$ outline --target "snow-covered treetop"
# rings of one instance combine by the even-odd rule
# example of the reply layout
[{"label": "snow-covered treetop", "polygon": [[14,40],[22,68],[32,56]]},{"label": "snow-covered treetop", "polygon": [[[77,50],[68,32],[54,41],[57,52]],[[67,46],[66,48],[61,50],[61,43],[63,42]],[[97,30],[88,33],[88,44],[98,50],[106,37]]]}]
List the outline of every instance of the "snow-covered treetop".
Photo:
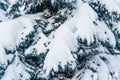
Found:
[{"label": "snow-covered treetop", "polygon": [[[119,1],[115,0],[110,0],[112,1],[106,0],[11,0],[7,2],[11,3],[9,4],[5,11],[0,9],[0,19],[5,17],[6,18],[10,18],[12,20],[1,22],[0,25],[1,29],[0,30],[0,77],[1,80],[39,80],[46,79],[54,80],[57,76],[57,80],[61,79],[61,76],[65,78],[76,80],[104,80],[110,80],[108,79],[114,80],[118,78],[118,70],[120,70],[120,65],[116,63],[120,58],[119,54],[120,52],[120,10]],[[2,4],[5,0],[1,0]],[[5,12],[6,14],[8,16],[5,16]],[[13,20],[12,18],[17,18]]]}]

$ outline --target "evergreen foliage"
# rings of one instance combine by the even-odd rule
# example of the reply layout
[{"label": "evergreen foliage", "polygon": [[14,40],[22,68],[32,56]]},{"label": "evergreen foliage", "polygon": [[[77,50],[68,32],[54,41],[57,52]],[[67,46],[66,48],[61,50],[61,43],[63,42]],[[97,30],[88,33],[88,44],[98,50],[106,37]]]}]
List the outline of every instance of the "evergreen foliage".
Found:
[{"label": "evergreen foliage", "polygon": [[[0,8],[6,11],[6,15],[11,19],[7,23],[12,26],[10,29],[12,33],[12,28],[17,28],[12,35],[15,35],[15,40],[13,40],[14,47],[11,45],[4,44],[4,40],[0,39],[0,79],[3,80],[70,80],[68,79],[75,80],[120,80],[120,74],[118,70],[120,69],[120,65],[115,61],[120,60],[120,11],[114,10],[110,10],[104,1],[106,0],[17,0],[8,5],[4,4],[0,2]],[[10,76],[8,76],[8,72],[11,72]],[[0,25],[4,24],[2,21]],[[6,32],[10,32],[8,29]],[[6,58],[6,60],[3,59]]]}]

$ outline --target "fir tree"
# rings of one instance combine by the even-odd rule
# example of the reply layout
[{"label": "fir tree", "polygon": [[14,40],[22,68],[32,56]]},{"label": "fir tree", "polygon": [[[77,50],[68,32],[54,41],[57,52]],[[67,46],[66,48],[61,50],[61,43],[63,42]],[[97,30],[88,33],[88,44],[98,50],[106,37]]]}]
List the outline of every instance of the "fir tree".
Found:
[{"label": "fir tree", "polygon": [[[0,23],[0,27],[4,25],[6,26],[0,30],[0,79],[3,80],[60,80],[70,80],[68,79],[75,80],[120,80],[120,66],[117,61],[120,60],[120,21],[120,10],[118,6],[113,0],[111,0],[110,4],[106,0],[16,0],[6,7],[3,8],[6,12],[7,17],[9,17],[11,21],[5,21]],[[109,5],[114,4],[114,7]],[[4,34],[5,36],[1,35]]]}]

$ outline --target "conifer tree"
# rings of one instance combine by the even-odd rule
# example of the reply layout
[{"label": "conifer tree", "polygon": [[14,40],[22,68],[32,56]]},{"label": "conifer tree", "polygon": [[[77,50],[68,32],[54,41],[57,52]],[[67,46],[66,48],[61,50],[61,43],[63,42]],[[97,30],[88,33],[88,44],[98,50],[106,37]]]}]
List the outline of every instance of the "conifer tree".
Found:
[{"label": "conifer tree", "polygon": [[[11,20],[5,21],[0,23],[0,27],[4,25],[5,27],[0,29],[0,79],[3,80],[70,80],[68,79],[75,80],[120,80],[120,64],[117,63],[120,59],[120,7],[116,4],[115,0],[57,0],[15,0],[8,5],[5,10],[7,17]],[[1,35],[4,34],[5,36]]]}]

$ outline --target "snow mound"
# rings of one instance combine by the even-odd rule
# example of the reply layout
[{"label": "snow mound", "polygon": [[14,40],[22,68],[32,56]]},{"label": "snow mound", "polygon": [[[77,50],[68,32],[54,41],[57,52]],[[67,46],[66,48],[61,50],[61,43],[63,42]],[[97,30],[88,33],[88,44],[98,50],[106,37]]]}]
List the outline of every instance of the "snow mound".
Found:
[{"label": "snow mound", "polygon": [[[55,38],[54,39],[51,43],[49,47],[50,49],[50,50],[47,55],[44,62],[44,67],[43,67],[46,72],[46,75],[50,75],[49,74],[52,69],[54,69],[52,70],[56,72],[59,71],[58,68],[58,66],[61,66],[63,70],[65,69],[65,65],[71,67],[73,70],[76,66],[75,63],[75,59],[73,57],[71,52],[75,52],[78,47],[78,44],[76,39],[75,36],[72,31],[68,28],[70,26],[62,25],[56,32]],[[62,30],[62,34],[61,32]],[[56,45],[58,46],[55,46]]]},{"label": "snow mound", "polygon": [[[33,30],[33,25],[34,25],[33,21],[29,18],[22,17],[14,20],[12,20],[0,23],[0,28],[1,26],[0,33],[1,31],[0,38],[1,36],[0,41],[0,45],[4,46],[6,48],[11,50],[11,49],[15,48],[15,47],[18,41],[19,43],[21,39],[21,37],[23,37],[24,36]],[[4,33],[4,37],[3,35]]]},{"label": "snow mound", "polygon": [[115,47],[116,43],[115,37],[113,33],[107,26],[104,22],[98,20],[98,17],[95,11],[86,3],[85,3],[81,6],[79,5],[78,7],[77,14],[75,14],[75,15],[72,19],[67,21],[66,25],[68,25],[73,31],[74,29],[74,32],[77,38],[81,40],[82,40],[83,44],[86,40],[87,41],[87,45],[93,44],[95,41],[96,43],[100,41],[101,42],[107,43],[106,42],[110,45],[110,46]]},{"label": "snow mound", "polygon": [[94,35],[96,35],[96,27],[93,23],[93,20],[94,22],[97,18],[97,15],[93,10],[88,4],[83,4],[79,10],[78,8],[78,14],[74,15],[76,16],[74,17],[72,22],[75,22],[73,23],[76,28],[77,26],[77,31],[75,32],[77,36],[79,36],[82,40],[83,42],[86,38],[87,41],[88,46],[89,45],[91,45],[89,44],[94,42]]},{"label": "snow mound", "polygon": [[6,64],[7,66],[7,57],[6,59],[7,55],[5,51],[5,49],[10,50],[12,51],[16,49],[16,47],[22,40],[23,36],[25,37],[26,34],[30,33],[33,29],[34,22],[33,21],[31,18],[22,17],[20,18],[4,22],[1,22],[0,25],[0,29],[1,27],[0,32],[0,50],[1,48],[0,53],[0,63],[2,64]]},{"label": "snow mound", "polygon": [[17,56],[16,55],[14,62],[8,66],[7,70],[6,68],[6,73],[5,74],[2,78],[1,80],[28,80],[30,77],[30,75],[26,72],[25,67],[23,64],[23,62],[22,64]]}]

